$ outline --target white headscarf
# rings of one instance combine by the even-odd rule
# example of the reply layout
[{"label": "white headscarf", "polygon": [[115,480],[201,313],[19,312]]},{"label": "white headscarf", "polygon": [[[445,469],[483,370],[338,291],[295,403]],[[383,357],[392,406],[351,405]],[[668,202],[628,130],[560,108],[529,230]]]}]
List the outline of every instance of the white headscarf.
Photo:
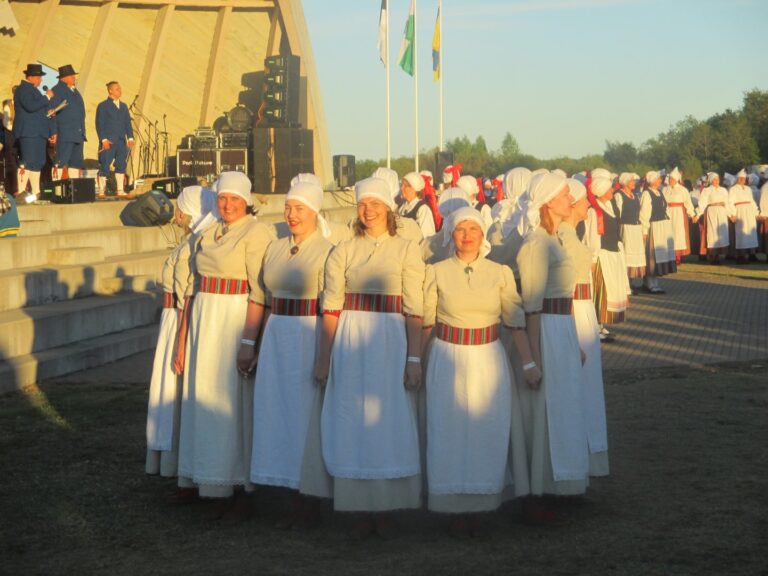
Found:
[{"label": "white headscarf", "polygon": [[316,213],[317,217],[317,226],[324,238],[330,237],[331,231],[329,226],[326,220],[321,213],[324,194],[321,186],[316,182],[308,178],[301,178],[297,177],[292,180],[292,185],[286,196],[286,201],[293,200],[299,201]]},{"label": "white headscarf", "polygon": [[355,183],[355,193],[357,202],[365,198],[374,198],[381,201],[388,206],[390,210],[394,210],[396,205],[390,187],[386,181],[377,177],[371,177]]},{"label": "white headscarf", "polygon": [[407,181],[416,192],[421,192],[425,186],[425,182],[423,178],[418,172],[412,172],[405,175],[403,179]]},{"label": "white headscarf", "polygon": [[503,178],[503,187],[505,198],[513,202],[513,203],[526,191],[532,177],[531,171],[524,167],[517,167],[508,171]]},{"label": "white headscarf", "polygon": [[649,188],[653,185],[653,183],[661,177],[660,173],[657,171],[648,171],[645,176],[646,183]]},{"label": "white headscarf", "polygon": [[291,180],[290,185],[292,187],[298,183],[305,183],[314,184],[318,186],[322,189],[322,182],[319,177],[314,174],[310,173],[299,173]]},{"label": "white headscarf", "polygon": [[619,177],[619,183],[622,187],[625,186],[630,182],[634,180],[635,181],[639,180],[639,176],[635,173],[623,172]]},{"label": "white headscarf", "polygon": [[529,184],[528,191],[521,199],[520,206],[521,210],[518,225],[519,234],[524,237],[537,229],[540,224],[540,208],[545,204],[556,196],[567,184],[565,179],[555,174],[546,173],[534,176]]},{"label": "white headscarf", "polygon": [[434,180],[432,172],[428,170],[423,170],[418,173],[423,177],[428,177],[434,184]]},{"label": "white headscarf", "polygon": [[601,168],[596,168],[591,171],[591,175],[592,179],[600,178],[604,178],[609,180],[613,179],[612,175],[607,169]]},{"label": "white headscarf", "polygon": [[477,181],[474,177],[469,175],[465,175],[460,177],[457,182],[457,187],[461,188],[471,197],[476,196],[479,192]]},{"label": "white headscarf", "polygon": [[177,205],[180,211],[191,217],[190,227],[191,233],[197,233],[204,230],[220,218],[217,205],[217,194],[209,189],[198,186],[190,186],[184,188],[177,198]]},{"label": "white headscarf", "polygon": [[226,193],[236,195],[244,199],[248,206],[253,206],[253,200],[251,194],[252,185],[250,179],[242,172],[231,171],[221,173],[215,185],[217,194],[221,194]]},{"label": "white headscarf", "polygon": [[491,245],[485,237],[487,233],[487,228],[479,212],[471,207],[463,207],[453,212],[444,223],[443,228],[444,232],[443,247],[451,245],[451,252],[455,253],[455,247],[452,236],[455,229],[460,223],[469,220],[477,223],[480,227],[483,233],[483,240],[480,247],[480,257],[485,257],[491,250]]},{"label": "white headscarf", "polygon": [[538,176],[542,174],[548,174],[549,170],[545,168],[540,168],[533,171],[532,170],[531,176],[533,177]]},{"label": "white headscarf", "polygon": [[465,207],[471,207],[471,202],[469,196],[463,189],[457,187],[444,190],[439,196],[438,201],[438,208],[440,215],[444,218],[448,218],[453,211]]},{"label": "white headscarf", "polygon": [[572,200],[572,205],[575,204],[587,195],[586,186],[582,182],[577,179],[573,178],[567,178],[566,181],[569,187],[569,194]]},{"label": "white headscarf", "polygon": [[719,175],[715,172],[708,172],[707,175],[707,182],[708,182],[711,187],[714,183],[714,179],[717,179],[719,182]]},{"label": "white headscarf", "polygon": [[563,170],[558,168],[551,170],[551,173],[561,176],[564,178],[567,178],[567,173]]},{"label": "white headscarf", "polygon": [[596,198],[600,198],[613,188],[611,180],[600,177],[592,180],[591,186],[592,192]]},{"label": "white headscarf", "polygon": [[375,170],[371,177],[383,180],[387,183],[392,199],[393,204],[400,192],[400,180],[396,171],[385,167],[380,167]]},{"label": "white headscarf", "polygon": [[746,179],[747,177],[747,173],[745,169],[741,169],[736,175],[736,178],[738,178],[742,177]]},{"label": "white headscarf", "polygon": [[669,177],[674,179],[679,182],[680,182],[681,178],[681,174],[676,166],[668,175]]}]

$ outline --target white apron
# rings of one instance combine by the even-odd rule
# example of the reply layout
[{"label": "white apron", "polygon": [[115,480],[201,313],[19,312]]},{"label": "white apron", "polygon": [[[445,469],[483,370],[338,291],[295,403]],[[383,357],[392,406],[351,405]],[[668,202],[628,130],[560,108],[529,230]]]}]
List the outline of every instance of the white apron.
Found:
[{"label": "white apron", "polygon": [[179,312],[176,308],[164,308],[161,315],[160,326],[157,345],[154,358],[152,375],[149,392],[148,410],[146,427],[147,449],[158,451],[171,451],[173,446],[174,423],[178,409],[177,403],[179,399],[177,395],[179,377],[172,371],[176,352],[176,340]]}]

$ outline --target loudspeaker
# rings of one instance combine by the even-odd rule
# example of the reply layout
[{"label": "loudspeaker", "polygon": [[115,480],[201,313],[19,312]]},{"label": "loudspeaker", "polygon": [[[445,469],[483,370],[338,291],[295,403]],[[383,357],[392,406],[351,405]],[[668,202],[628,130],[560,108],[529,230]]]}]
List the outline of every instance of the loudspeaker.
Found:
[{"label": "loudspeaker", "polygon": [[442,183],[444,169],[454,164],[454,155],[452,151],[444,150],[446,151],[439,151],[435,153],[435,161],[436,171],[434,175],[434,184],[436,188]]},{"label": "loudspeaker", "polygon": [[151,190],[141,196],[129,202],[121,213],[120,218],[122,223],[127,226],[134,226],[145,227],[149,226],[162,225],[170,222],[174,214],[174,206],[167,196],[162,192],[158,190]]},{"label": "loudspeaker", "polygon": [[252,170],[254,186],[256,193],[287,193],[290,187],[290,180],[299,173],[314,173],[313,138],[313,130],[298,128],[291,128],[257,127],[253,133],[254,142]]},{"label": "loudspeaker", "polygon": [[177,198],[183,189],[188,186],[193,186],[198,184],[197,178],[193,177],[180,177],[176,178],[163,178],[155,180],[152,184],[152,190],[160,191],[169,198]]},{"label": "loudspeaker", "polygon": [[73,204],[94,202],[96,198],[96,188],[95,179],[91,178],[72,178],[72,179],[52,181],[50,185],[52,191],[51,202],[62,204]]},{"label": "loudspeaker", "polygon": [[270,126],[299,126],[300,85],[300,57],[289,54],[267,57],[264,62],[264,79],[265,87],[263,101],[265,106],[264,116]]},{"label": "loudspeaker", "polygon": [[353,186],[356,180],[356,171],[355,156],[351,155],[335,155],[333,158],[333,168],[334,178],[336,182],[337,188],[341,189]]}]

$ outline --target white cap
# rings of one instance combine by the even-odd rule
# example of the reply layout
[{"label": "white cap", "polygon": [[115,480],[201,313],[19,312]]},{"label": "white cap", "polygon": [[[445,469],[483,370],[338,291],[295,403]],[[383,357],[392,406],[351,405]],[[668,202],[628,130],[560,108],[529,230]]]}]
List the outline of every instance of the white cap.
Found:
[{"label": "white cap", "polygon": [[380,178],[375,177],[371,177],[355,183],[355,193],[357,202],[365,198],[374,198],[386,204],[391,210],[395,210],[395,202],[390,189],[386,181]]},{"label": "white cap", "polygon": [[252,185],[250,180],[244,173],[232,171],[230,172],[222,172],[219,177],[216,183],[216,190],[217,194],[231,194],[239,196],[245,200],[248,206],[252,206],[253,202],[251,194]]},{"label": "white cap", "polygon": [[412,172],[405,175],[403,179],[407,181],[416,192],[419,192],[423,190],[425,186],[425,182],[423,178],[418,172]]}]

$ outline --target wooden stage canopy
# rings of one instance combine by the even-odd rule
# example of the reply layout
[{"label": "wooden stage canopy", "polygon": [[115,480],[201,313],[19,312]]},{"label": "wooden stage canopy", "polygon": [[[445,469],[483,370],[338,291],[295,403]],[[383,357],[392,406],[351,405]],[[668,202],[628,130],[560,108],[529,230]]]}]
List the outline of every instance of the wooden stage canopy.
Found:
[{"label": "wooden stage canopy", "polygon": [[134,115],[140,129],[145,122],[166,121],[171,155],[182,137],[200,126],[211,126],[215,119],[236,106],[243,91],[243,75],[263,71],[265,56],[289,53],[301,56],[302,85],[307,88],[300,109],[300,122],[314,131],[314,163],[316,172],[326,184],[333,181],[330,152],[320,88],[307,27],[300,0],[13,0],[0,0],[0,101],[9,98],[12,85],[17,84],[27,63],[39,62],[54,69],[69,63],[79,72],[78,87],[85,99],[88,136],[86,158],[97,158],[97,143],[94,121],[96,105],[107,97],[105,82],[118,80],[123,88],[122,100],[129,104],[135,99],[136,108],[146,120]]}]

